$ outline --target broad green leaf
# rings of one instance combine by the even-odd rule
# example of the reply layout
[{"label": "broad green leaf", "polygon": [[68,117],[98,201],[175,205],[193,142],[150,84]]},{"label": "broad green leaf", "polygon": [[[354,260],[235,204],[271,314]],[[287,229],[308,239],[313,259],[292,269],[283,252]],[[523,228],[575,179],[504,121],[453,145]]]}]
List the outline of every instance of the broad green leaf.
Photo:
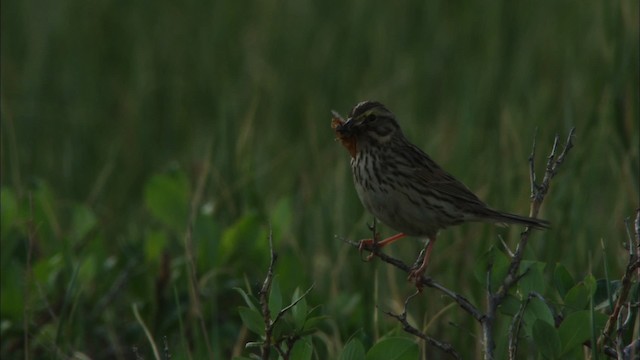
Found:
[{"label": "broad green leaf", "polygon": [[564,298],[569,290],[575,285],[575,281],[564,265],[559,262],[554,269],[553,280],[554,285],[560,296]]},{"label": "broad green leaf", "polygon": [[94,228],[97,223],[97,219],[95,215],[91,209],[86,206],[78,205],[73,208],[72,218],[71,233],[71,239],[75,242],[82,240],[87,234],[90,231]]},{"label": "broad green leaf", "polygon": [[538,349],[545,358],[553,359],[557,359],[561,351],[561,345],[557,329],[545,321],[541,320],[537,320],[534,324],[532,330],[533,339]]},{"label": "broad green leaf", "polygon": [[257,215],[249,212],[239,219],[232,225],[223,232],[219,249],[216,255],[218,259],[218,263],[223,264],[227,263],[233,254],[237,252],[242,252],[244,257],[247,257],[251,251],[259,251],[264,248],[268,252],[267,239]]},{"label": "broad green leaf", "polygon": [[377,343],[367,352],[366,357],[367,360],[414,360],[419,358],[419,349],[417,344],[411,339],[403,337],[392,337],[383,339]]},{"label": "broad green leaf", "polygon": [[309,337],[304,337],[295,343],[291,352],[290,357],[291,360],[306,360],[311,359],[313,352],[313,348],[310,341]]},{"label": "broad green leaf", "polygon": [[514,296],[510,294],[508,294],[502,303],[499,308],[499,311],[503,314],[511,316],[515,316],[519,310],[521,306],[521,301],[519,300]]},{"label": "broad green leaf", "polygon": [[317,331],[317,328],[319,324],[323,322],[330,317],[326,316],[315,316],[317,317],[312,317],[306,320],[302,334],[304,335],[311,334]]},{"label": "broad green leaf", "polygon": [[564,299],[564,305],[565,307],[563,312],[566,314],[570,314],[570,313],[575,311],[584,310],[589,302],[589,298],[590,294],[584,283],[580,282],[570,289]]},{"label": "broad green leaf", "polygon": [[277,275],[272,280],[270,293],[269,296],[269,309],[272,321],[276,320],[276,317],[282,308],[282,296],[279,283]]},{"label": "broad green leaf", "polygon": [[588,310],[579,310],[568,315],[561,324],[558,330],[559,337],[562,344],[562,353],[565,354],[578,346],[582,346],[582,343],[591,338],[591,329],[593,325],[598,333],[603,328],[606,321],[606,316],[601,313],[594,313],[595,324],[591,324],[591,312]]},{"label": "broad green leaf", "polygon": [[264,338],[265,332],[264,326],[265,326],[264,320],[260,313],[257,310],[246,307],[239,307],[238,310],[243,323],[250,330]]},{"label": "broad green leaf", "polygon": [[594,295],[597,289],[597,282],[595,278],[592,274],[588,274],[583,281],[587,290],[588,290],[589,294],[590,297]]},{"label": "broad green leaf", "polygon": [[88,286],[94,286],[96,278],[97,266],[95,255],[91,254],[88,254],[82,258],[78,274],[78,279],[83,287]]},{"label": "broad green leaf", "polygon": [[56,286],[55,285],[58,277],[63,268],[63,258],[62,254],[58,253],[54,254],[47,259],[43,259],[36,262],[33,267],[33,272],[34,280],[38,283],[45,286],[50,287]]},{"label": "broad green leaf", "polygon": [[553,316],[551,312],[545,303],[541,300],[537,298],[532,298],[528,304],[526,308],[523,316],[525,323],[524,330],[529,337],[532,333],[533,325],[538,321],[543,321],[552,326],[554,326],[554,321]]},{"label": "broad green leaf", "polygon": [[151,230],[146,233],[144,240],[144,253],[146,260],[154,262],[158,260],[162,254],[167,245],[168,240],[166,232],[161,230],[155,231]]},{"label": "broad green leaf", "polygon": [[152,177],[145,185],[144,192],[145,205],[152,215],[158,220],[173,230],[181,232],[186,228],[189,211],[190,191],[189,181],[184,173],[176,171],[168,174],[159,174]]},{"label": "broad green leaf", "polygon": [[364,347],[361,342],[357,338],[353,338],[346,344],[341,353],[338,360],[365,360],[365,352]]},{"label": "broad green leaf", "polygon": [[493,247],[481,256],[474,269],[475,276],[478,281],[486,286],[488,266],[489,262],[492,264],[491,273],[491,282],[492,290],[494,291],[498,289],[508,271],[509,263],[507,256],[494,247]]},{"label": "broad green leaf", "polygon": [[523,261],[523,263],[521,266],[522,271],[526,271],[526,273],[521,279],[518,283],[518,287],[520,291],[523,296],[528,296],[531,292],[544,293],[546,289],[546,283],[542,271],[545,265],[544,263],[538,262]]}]

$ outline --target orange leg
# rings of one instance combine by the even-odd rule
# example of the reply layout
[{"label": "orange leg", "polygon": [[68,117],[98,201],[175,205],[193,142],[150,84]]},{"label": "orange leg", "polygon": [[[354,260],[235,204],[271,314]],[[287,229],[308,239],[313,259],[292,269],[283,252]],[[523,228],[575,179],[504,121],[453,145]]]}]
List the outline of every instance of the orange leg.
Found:
[{"label": "orange leg", "polygon": [[432,250],[435,243],[436,237],[432,235],[427,243],[424,258],[421,265],[416,269],[411,271],[408,277],[408,280],[413,280],[420,291],[421,287],[419,284],[419,280],[424,273],[429,263]]},{"label": "orange leg", "polygon": [[[359,250],[361,251],[367,246],[374,246],[377,248],[381,248],[386,246],[402,238],[407,236],[403,233],[399,233],[383,240],[378,242],[373,239],[364,239],[360,241]],[[369,261],[374,256],[373,252],[366,257],[366,261]]]}]

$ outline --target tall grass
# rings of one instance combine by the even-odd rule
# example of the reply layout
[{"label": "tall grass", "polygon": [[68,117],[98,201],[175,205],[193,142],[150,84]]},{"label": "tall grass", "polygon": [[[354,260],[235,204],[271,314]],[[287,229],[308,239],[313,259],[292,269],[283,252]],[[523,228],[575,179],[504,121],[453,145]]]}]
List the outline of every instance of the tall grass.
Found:
[{"label": "tall grass", "polygon": [[[217,358],[227,358],[243,335],[235,307],[242,301],[232,287],[257,286],[267,267],[266,229],[271,223],[280,257],[278,269],[281,286],[289,292],[316,284],[308,302],[321,305],[330,319],[323,330],[329,354],[357,332],[371,343],[376,335],[398,326],[393,320],[373,315],[381,309],[397,309],[412,290],[401,274],[378,263],[367,263],[333,235],[356,239],[369,236],[365,224],[371,220],[357,200],[351,181],[347,153],[334,141],[329,125],[329,109],[345,112],[362,99],[379,99],[398,115],[407,136],[494,207],[522,214],[528,212],[528,156],[536,133],[539,151],[536,165],[541,169],[553,135],[577,126],[576,148],[551,190],[542,214],[554,227],[531,240],[529,258],[565,265],[577,278],[591,272],[602,278],[604,255],[611,275],[622,272],[626,233],[623,221],[639,205],[638,2],[504,1],[467,3],[398,1],[239,1],[47,2],[30,0],[2,2],[2,322],[2,356],[21,357],[21,303],[30,307],[29,330],[32,356],[49,353],[53,359],[79,350],[95,358],[130,358],[131,346],[144,347],[145,338],[130,309],[135,302],[157,340],[166,334],[174,358],[188,358],[187,342],[191,341],[193,359],[207,355],[204,340],[211,343]],[[207,157],[212,161],[202,209],[194,228],[199,291],[210,339],[203,339],[189,305],[183,244],[184,228],[156,216],[144,194],[153,176],[186,177],[185,192],[190,193]],[[476,223],[441,232],[429,274],[481,302],[483,285],[473,277],[475,262],[502,235],[510,245],[520,229],[503,230]],[[432,323],[429,332],[440,335],[474,358],[474,324],[453,307]],[[447,302],[428,294],[412,313],[418,323],[428,323]],[[34,219],[37,231],[30,284],[21,283],[26,266],[26,220]],[[388,250],[409,262],[415,257],[421,244],[410,239]],[[28,193],[34,194],[34,212],[27,207]],[[607,253],[601,252],[600,241],[607,243]]]}]

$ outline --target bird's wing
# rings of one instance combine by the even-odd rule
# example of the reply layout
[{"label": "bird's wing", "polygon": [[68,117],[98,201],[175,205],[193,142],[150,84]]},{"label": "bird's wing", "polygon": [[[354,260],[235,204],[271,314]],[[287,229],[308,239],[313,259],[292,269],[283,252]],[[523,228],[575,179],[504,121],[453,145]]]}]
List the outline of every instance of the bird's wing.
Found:
[{"label": "bird's wing", "polygon": [[415,174],[429,189],[443,194],[458,200],[466,205],[465,208],[474,207],[486,208],[486,204],[482,201],[462,183],[441,168],[437,166],[423,167],[415,168]]}]

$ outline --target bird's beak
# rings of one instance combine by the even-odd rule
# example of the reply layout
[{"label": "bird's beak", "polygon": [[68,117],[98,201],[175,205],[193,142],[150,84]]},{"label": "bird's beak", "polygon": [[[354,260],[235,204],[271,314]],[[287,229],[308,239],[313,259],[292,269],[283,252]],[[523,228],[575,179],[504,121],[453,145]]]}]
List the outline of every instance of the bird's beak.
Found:
[{"label": "bird's beak", "polygon": [[354,122],[352,118],[348,118],[347,121],[337,127],[336,130],[339,134],[343,136],[348,137],[352,135],[353,126]]}]

